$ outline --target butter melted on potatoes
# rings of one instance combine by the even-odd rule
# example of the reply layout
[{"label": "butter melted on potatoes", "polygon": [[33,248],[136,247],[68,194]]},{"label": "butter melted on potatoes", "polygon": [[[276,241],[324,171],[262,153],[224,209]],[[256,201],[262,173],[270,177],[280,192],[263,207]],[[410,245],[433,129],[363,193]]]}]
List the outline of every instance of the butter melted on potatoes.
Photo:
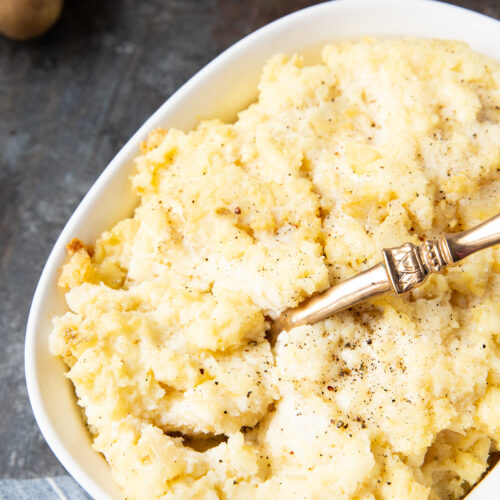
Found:
[{"label": "butter melted on potatoes", "polygon": [[132,218],[120,221],[90,248],[72,243],[70,260],[63,269],[59,284],[67,289],[68,313],[55,319],[50,342],[52,354],[64,357],[96,449],[104,455],[126,498],[271,499],[453,499],[462,497],[481,477],[500,442],[500,248],[483,251],[405,297],[386,296],[321,322],[282,333],[272,348],[266,338],[266,320],[307,297],[380,261],[380,249],[471,227],[500,210],[500,64],[475,53],[464,44],[442,40],[366,40],[325,46],[321,63],[306,67],[299,56],[275,55],[264,68],[257,101],[239,114],[237,122],[202,121],[194,131],[155,130],[143,145],[132,184],[141,201]]}]

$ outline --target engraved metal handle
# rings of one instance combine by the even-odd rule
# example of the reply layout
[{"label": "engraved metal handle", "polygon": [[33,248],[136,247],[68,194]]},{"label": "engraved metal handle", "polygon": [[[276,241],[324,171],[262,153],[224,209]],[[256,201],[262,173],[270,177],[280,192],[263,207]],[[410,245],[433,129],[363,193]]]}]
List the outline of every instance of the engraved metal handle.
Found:
[{"label": "engraved metal handle", "polygon": [[406,293],[424,283],[429,274],[440,272],[446,267],[457,263],[473,253],[500,243],[500,213],[472,229],[458,233],[442,235],[435,240],[427,240],[420,246],[408,243],[398,247],[383,250],[383,262],[330,288],[319,294],[314,295],[294,309],[287,310],[271,323],[270,332],[272,342],[281,331],[302,325],[315,323],[351,306],[375,296],[391,291],[400,294]]},{"label": "engraved metal handle", "polygon": [[407,242],[404,246],[382,250],[388,276],[395,292],[399,294],[408,292],[417,286],[423,284],[429,274],[439,272],[449,265],[454,265],[471,254],[494,245],[500,243],[500,213],[477,226],[469,230],[458,233],[441,235],[437,240],[426,240],[420,247]]}]

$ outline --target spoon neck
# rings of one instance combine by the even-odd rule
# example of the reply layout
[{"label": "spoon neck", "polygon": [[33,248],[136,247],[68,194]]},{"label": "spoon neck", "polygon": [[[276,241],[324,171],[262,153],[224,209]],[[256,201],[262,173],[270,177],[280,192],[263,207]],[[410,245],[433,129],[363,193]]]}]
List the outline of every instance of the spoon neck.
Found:
[{"label": "spoon neck", "polygon": [[496,244],[500,243],[500,214],[496,215],[477,226],[469,230],[457,233],[444,235],[445,237],[453,263],[457,263],[468,256],[476,252],[490,247]]}]

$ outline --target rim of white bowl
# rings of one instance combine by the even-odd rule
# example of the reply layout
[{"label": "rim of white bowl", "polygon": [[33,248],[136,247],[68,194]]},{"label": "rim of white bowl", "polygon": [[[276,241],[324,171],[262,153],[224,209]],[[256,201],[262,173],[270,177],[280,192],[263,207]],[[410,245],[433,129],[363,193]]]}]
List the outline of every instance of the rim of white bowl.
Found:
[{"label": "rim of white bowl", "polygon": [[25,375],[29,398],[36,421],[44,438],[54,454],[72,477],[93,497],[103,499],[111,499],[68,451],[59,438],[46,412],[39,388],[39,381],[35,375],[36,357],[35,340],[37,333],[37,321],[42,313],[42,298],[51,285],[51,279],[60,265],[60,253],[74,231],[75,227],[98,193],[104,189],[118,170],[123,167],[128,157],[136,152],[139,144],[145,137],[159,117],[164,115],[189,93],[210,73],[215,72],[243,49],[253,43],[257,39],[276,32],[299,19],[315,15],[321,11],[336,10],[338,15],[342,16],[342,10],[355,8],[361,10],[365,7],[372,7],[375,2],[380,9],[394,8],[399,10],[411,5],[425,4],[427,9],[439,9],[484,23],[500,27],[500,21],[462,7],[433,0],[332,0],[305,8],[282,17],[254,31],[226,49],[196,73],[164,102],[143,124],[119,151],[98,177],[69,219],[56,241],[44,267],[35,291],[27,322],[25,345]]}]

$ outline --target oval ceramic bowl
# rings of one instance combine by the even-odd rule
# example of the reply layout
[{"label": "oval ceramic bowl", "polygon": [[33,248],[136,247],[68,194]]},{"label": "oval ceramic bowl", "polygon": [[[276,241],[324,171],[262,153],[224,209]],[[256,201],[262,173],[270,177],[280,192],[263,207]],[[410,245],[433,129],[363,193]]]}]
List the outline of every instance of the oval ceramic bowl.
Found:
[{"label": "oval ceramic bowl", "polygon": [[[133,159],[137,153],[139,144],[153,128],[160,126],[190,129],[202,118],[233,119],[238,111],[247,106],[256,97],[256,86],[262,66],[271,55],[280,52],[301,52],[307,57],[314,57],[317,48],[327,42],[370,35],[387,37],[410,36],[455,39],[467,41],[474,50],[500,60],[500,22],[460,8],[441,3],[423,0],[339,0],[317,5],[285,17],[253,33],[227,50],[199,72],[157,110],[128,142],[107,167],[83,200],[60,235],[48,260],[36,290],[28,321],[25,352],[25,367],[29,396],[37,422],[48,444],[64,466],[89,494],[98,499],[118,499],[122,496],[103,457],[91,449],[91,442],[77,405],[71,384],[63,375],[65,370],[61,361],[51,356],[48,350],[48,336],[51,329],[51,317],[66,311],[63,293],[56,286],[58,274],[65,257],[65,245],[73,236],[91,242],[120,219],[130,215],[137,201],[130,188],[129,177],[134,168]],[[467,498],[470,500],[498,498],[500,483],[500,467],[495,467]]]}]

